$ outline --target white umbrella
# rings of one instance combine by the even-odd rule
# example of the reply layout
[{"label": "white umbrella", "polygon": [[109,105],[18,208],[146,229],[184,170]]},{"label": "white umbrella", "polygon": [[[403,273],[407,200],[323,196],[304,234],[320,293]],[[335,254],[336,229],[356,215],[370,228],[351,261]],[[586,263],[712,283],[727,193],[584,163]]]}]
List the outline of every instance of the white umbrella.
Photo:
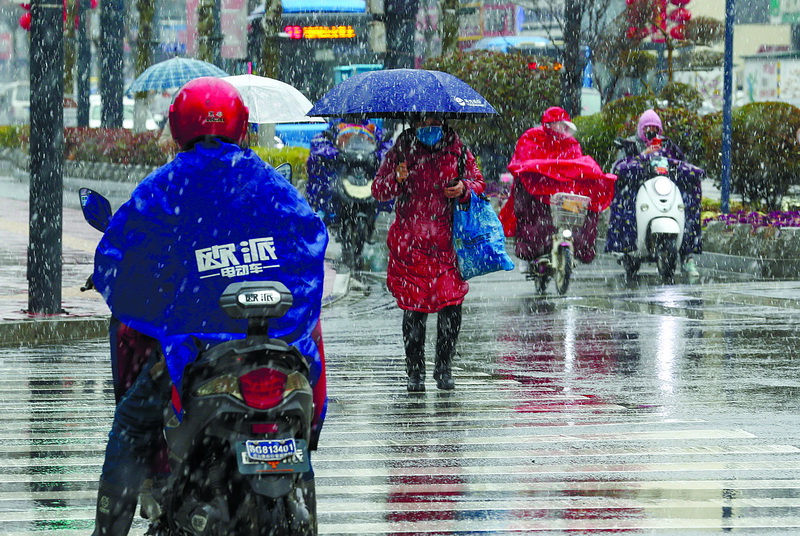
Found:
[{"label": "white umbrella", "polygon": [[325,122],[320,118],[313,118],[305,115],[311,109],[312,103],[299,90],[279,80],[248,74],[233,76],[228,76],[223,78],[238,89],[249,111],[249,123],[286,123],[309,122]]}]

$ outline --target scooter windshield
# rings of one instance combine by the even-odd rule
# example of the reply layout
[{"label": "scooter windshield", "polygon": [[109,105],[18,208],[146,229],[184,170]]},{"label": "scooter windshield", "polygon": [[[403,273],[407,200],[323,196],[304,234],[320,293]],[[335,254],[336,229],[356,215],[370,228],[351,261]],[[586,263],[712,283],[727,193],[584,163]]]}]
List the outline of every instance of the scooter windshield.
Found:
[{"label": "scooter windshield", "polygon": [[371,132],[364,128],[354,127],[340,131],[336,139],[336,144],[339,151],[348,155],[358,157],[365,158],[373,154],[377,149],[377,141],[375,135]]}]

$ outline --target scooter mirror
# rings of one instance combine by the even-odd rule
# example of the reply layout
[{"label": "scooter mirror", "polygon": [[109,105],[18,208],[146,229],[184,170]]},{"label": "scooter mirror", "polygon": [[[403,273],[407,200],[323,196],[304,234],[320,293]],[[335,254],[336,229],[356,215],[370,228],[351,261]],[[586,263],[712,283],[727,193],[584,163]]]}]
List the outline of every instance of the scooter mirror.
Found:
[{"label": "scooter mirror", "polygon": [[288,181],[292,184],[292,177],[293,173],[292,169],[291,164],[287,162],[288,163],[283,163],[274,168],[281,175]]},{"label": "scooter mirror", "polygon": [[100,194],[88,188],[81,188],[79,192],[81,207],[85,219],[92,227],[104,233],[108,226],[113,213],[109,201]]}]

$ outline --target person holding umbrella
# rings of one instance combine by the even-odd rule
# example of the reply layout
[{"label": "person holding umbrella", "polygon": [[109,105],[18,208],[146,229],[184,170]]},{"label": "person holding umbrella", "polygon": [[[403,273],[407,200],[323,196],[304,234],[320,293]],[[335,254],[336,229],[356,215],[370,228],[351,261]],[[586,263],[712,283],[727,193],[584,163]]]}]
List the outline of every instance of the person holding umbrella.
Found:
[{"label": "person holding umbrella", "polygon": [[462,319],[462,303],[470,285],[460,276],[452,240],[453,203],[469,201],[471,190],[480,195],[486,187],[474,157],[462,142],[456,132],[435,113],[417,117],[413,127],[402,132],[383,160],[372,186],[373,196],[380,201],[395,200],[396,217],[388,232],[389,261],[387,271],[387,285],[403,314],[402,329],[408,379],[406,388],[410,392],[425,392],[425,347],[426,321],[429,314],[436,313],[438,318],[434,378],[439,389],[451,390],[455,387],[451,367]]}]

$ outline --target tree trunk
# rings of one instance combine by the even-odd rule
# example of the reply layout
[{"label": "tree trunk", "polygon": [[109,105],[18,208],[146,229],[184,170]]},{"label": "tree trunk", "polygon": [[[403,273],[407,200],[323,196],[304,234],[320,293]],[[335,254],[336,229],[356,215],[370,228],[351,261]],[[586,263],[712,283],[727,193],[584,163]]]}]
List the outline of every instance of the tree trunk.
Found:
[{"label": "tree trunk", "polygon": [[219,4],[220,0],[200,0],[197,8],[198,22],[197,26],[198,36],[198,58],[203,61],[213,64],[221,68],[221,46],[222,38],[219,26]]},{"label": "tree trunk", "polygon": [[[155,15],[155,2],[152,0],[137,0],[137,8],[139,15],[135,71],[137,76],[146,70],[152,63],[153,24]],[[137,92],[135,96],[134,121],[134,132],[142,132],[146,130],[147,92]]]},{"label": "tree trunk", "polygon": [[673,82],[673,55],[674,47],[671,39],[667,38],[666,42],[667,54],[667,81],[669,85]]},{"label": "tree trunk", "polygon": [[583,73],[583,64],[580,45],[581,15],[581,9],[580,0],[565,0],[564,9],[564,46],[562,80],[562,106],[572,117],[579,116],[581,109],[581,92]]},{"label": "tree trunk", "polygon": [[64,88],[65,94],[74,94],[74,76],[76,60],[76,34],[74,22],[77,12],[77,7],[75,2],[67,3],[67,21],[65,22],[64,39],[64,61],[65,65],[64,80]]},{"label": "tree trunk", "polygon": [[441,27],[442,29],[442,56],[446,56],[458,51],[459,21],[458,8],[459,4],[458,0],[441,0],[440,4],[442,17]]},{"label": "tree trunk", "polygon": [[278,35],[281,30],[282,12],[282,4],[280,0],[267,0],[267,3],[262,23],[264,31],[264,41],[262,51],[261,71],[259,74],[266,77],[278,79],[280,71],[280,56],[279,39]]}]

